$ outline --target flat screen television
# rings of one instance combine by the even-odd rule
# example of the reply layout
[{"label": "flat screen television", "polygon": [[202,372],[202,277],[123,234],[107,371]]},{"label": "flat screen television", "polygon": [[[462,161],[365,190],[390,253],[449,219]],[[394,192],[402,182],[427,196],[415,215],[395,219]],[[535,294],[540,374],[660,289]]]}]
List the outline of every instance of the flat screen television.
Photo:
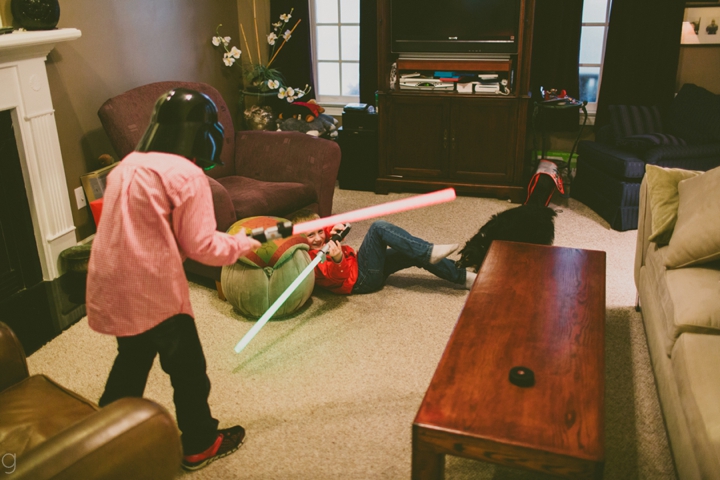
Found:
[{"label": "flat screen television", "polygon": [[521,0],[391,0],[391,32],[392,52],[400,54],[417,53],[500,54],[515,54],[518,50],[518,38]]}]

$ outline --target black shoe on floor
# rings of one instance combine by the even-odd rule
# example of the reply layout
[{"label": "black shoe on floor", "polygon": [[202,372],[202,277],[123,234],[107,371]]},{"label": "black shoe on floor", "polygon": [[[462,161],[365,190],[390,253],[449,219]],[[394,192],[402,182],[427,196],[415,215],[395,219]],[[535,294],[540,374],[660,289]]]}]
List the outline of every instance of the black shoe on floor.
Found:
[{"label": "black shoe on floor", "polygon": [[216,441],[205,451],[197,454],[184,456],[182,462],[182,466],[185,470],[192,471],[198,470],[218,459],[229,455],[237,450],[243,443],[245,436],[245,429],[238,425],[225,429],[219,429]]}]

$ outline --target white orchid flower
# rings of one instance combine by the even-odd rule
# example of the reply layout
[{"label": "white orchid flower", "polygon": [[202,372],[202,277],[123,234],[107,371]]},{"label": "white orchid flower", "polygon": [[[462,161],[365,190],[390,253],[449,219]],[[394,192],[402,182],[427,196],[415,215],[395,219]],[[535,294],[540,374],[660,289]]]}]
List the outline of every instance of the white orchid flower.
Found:
[{"label": "white orchid flower", "polygon": [[282,14],[281,16],[280,14],[280,19],[284,21],[286,23],[290,20],[291,16],[291,14]]},{"label": "white orchid flower", "polygon": [[226,52],[223,56],[223,61],[225,65],[229,67],[233,65],[235,61],[235,58],[228,52]]},{"label": "white orchid flower", "polygon": [[231,40],[231,37],[229,36],[227,36],[222,39],[222,40],[227,46]]},{"label": "white orchid flower", "polygon": [[279,98],[281,99],[286,97],[287,95],[287,90],[283,87],[279,88],[278,97]]},{"label": "white orchid flower", "polygon": [[267,84],[269,89],[273,90],[277,89],[279,87],[279,83],[277,80],[271,79],[272,80],[268,80]]},{"label": "white orchid flower", "polygon": [[222,38],[218,36],[214,36],[212,39],[212,44],[217,47],[218,46],[219,46],[222,41]]},{"label": "white orchid flower", "polygon": [[283,24],[283,22],[275,22],[277,23],[273,23],[272,25],[274,28],[278,28],[282,26]]},{"label": "white orchid flower", "polygon": [[271,32],[267,37],[268,44],[271,45],[275,45],[275,42],[278,37],[277,36],[274,32]]},{"label": "white orchid flower", "polygon": [[286,90],[286,100],[290,103],[292,103],[294,100],[296,96],[296,92],[295,91],[292,87],[288,87]]},{"label": "white orchid flower", "polygon": [[291,31],[287,29],[283,35],[284,40],[287,41],[291,38]]},{"label": "white orchid flower", "polygon": [[231,51],[229,52],[231,56],[235,58],[235,59],[239,59],[241,55],[242,52],[236,47],[232,47]]}]

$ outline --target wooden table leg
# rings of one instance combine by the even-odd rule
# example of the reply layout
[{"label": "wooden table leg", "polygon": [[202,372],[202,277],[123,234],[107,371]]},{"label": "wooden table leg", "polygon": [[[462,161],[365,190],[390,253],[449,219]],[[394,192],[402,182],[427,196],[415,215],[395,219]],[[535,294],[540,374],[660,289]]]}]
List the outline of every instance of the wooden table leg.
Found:
[{"label": "wooden table leg", "polygon": [[437,453],[429,446],[420,442],[417,438],[413,438],[412,459],[412,480],[442,480],[444,476],[445,455]]}]

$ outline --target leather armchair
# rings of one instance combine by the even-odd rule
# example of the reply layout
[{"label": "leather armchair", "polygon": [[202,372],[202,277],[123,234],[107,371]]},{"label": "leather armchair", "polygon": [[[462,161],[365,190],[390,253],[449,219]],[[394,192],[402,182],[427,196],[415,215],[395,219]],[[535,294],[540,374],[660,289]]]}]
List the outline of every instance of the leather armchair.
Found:
[{"label": "leather armchair", "polygon": [[[227,104],[216,89],[204,83],[166,81],[140,86],[110,99],[100,107],[98,114],[111,143],[120,159],[135,149],[150,120],[155,102],[164,93],[175,87],[189,88],[208,95],[217,106],[220,120],[225,130],[225,141],[221,156],[224,165],[206,171],[213,194],[214,210],[218,230],[225,231],[237,220],[253,216],[277,216],[286,218],[301,209],[308,208],[323,216],[331,215],[336,180],[340,163],[340,148],[335,142],[296,132],[236,131]],[[206,266],[188,259],[185,264],[185,270],[220,282],[221,267]]]},{"label": "leather armchair", "polygon": [[182,451],[179,434],[174,418],[162,407],[147,399],[129,398],[119,400],[103,408],[62,387],[44,375],[29,375],[24,351],[16,336],[6,324],[0,322],[0,456],[3,460],[0,470],[0,475],[16,480],[137,479],[160,480],[174,478],[180,470]]}]

